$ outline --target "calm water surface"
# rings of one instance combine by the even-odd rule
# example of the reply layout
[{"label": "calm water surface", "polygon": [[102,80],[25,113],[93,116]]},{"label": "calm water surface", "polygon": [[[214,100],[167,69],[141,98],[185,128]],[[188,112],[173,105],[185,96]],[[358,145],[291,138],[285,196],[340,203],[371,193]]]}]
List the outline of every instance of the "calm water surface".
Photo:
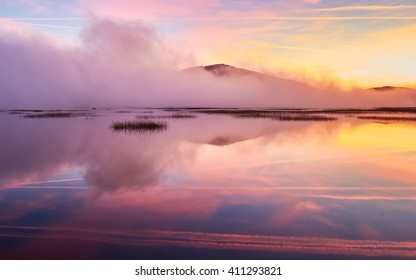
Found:
[{"label": "calm water surface", "polygon": [[136,115],[167,115],[172,113],[163,110],[127,109],[121,112],[117,110],[97,110],[95,117],[29,119],[19,114],[0,113],[0,259],[276,259],[380,258],[416,259],[416,122],[388,122],[343,116],[336,121],[282,121],[267,119],[237,118],[231,116],[196,113],[192,119],[162,119],[168,123],[167,131],[141,133],[113,131],[110,127],[113,121],[135,120]]}]

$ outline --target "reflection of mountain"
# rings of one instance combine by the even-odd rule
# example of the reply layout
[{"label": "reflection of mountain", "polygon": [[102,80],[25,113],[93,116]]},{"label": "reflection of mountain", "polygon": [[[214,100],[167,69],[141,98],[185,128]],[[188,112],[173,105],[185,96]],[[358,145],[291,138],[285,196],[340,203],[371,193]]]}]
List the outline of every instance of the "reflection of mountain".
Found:
[{"label": "reflection of mountain", "polygon": [[[179,165],[192,158],[195,150],[205,144],[216,146],[225,146],[260,137],[274,137],[273,135],[284,135],[289,133],[302,134],[306,127],[313,124],[301,125],[294,123],[288,124],[255,120],[238,119],[230,117],[198,118],[191,122],[169,121],[170,130],[157,135],[139,136],[132,134],[114,134],[109,127],[114,118],[120,118],[121,114],[87,120],[81,118],[67,119],[39,120],[33,121],[13,115],[1,115],[0,121],[5,137],[0,137],[0,187],[15,183],[33,182],[47,180],[65,170],[84,170],[82,175],[88,186],[95,187],[98,192],[112,192],[120,189],[147,188],[157,185],[168,167]],[[193,143],[183,148],[180,143]],[[337,124],[327,124],[331,126]],[[121,115],[125,118],[126,114]]]},{"label": "reflection of mountain", "polygon": [[236,142],[241,141],[241,140],[234,139],[230,137],[226,136],[217,136],[212,139],[213,140],[208,141],[208,144],[216,146],[223,146],[230,145]]}]

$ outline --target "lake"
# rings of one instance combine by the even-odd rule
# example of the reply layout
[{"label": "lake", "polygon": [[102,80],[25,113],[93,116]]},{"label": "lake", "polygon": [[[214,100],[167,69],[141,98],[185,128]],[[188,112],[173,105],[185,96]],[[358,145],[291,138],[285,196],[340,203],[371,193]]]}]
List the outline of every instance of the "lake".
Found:
[{"label": "lake", "polygon": [[[405,110],[345,110],[197,109],[101,108],[96,110],[46,111],[17,110],[0,112],[0,259],[416,259],[416,123],[413,112]],[[115,128],[116,122],[154,123],[163,125],[157,129]]]}]

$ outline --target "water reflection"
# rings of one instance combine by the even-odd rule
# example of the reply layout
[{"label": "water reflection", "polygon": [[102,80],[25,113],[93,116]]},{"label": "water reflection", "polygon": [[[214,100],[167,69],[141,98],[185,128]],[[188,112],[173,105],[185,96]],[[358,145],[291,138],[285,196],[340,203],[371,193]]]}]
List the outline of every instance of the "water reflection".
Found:
[{"label": "water reflection", "polygon": [[[368,120],[345,118],[329,122],[284,122],[268,119],[244,119],[221,115],[198,114],[198,118],[168,119],[168,131],[155,134],[114,133],[108,126],[115,121],[133,120],[140,111],[130,109],[123,114],[110,111],[98,112],[99,116],[88,119],[26,119],[13,115],[0,114],[0,127],[5,136],[0,138],[1,155],[0,160],[0,236],[1,258],[185,258],[268,258],[318,258],[322,257],[357,258],[416,258],[415,217],[416,179],[413,175],[416,162],[416,127],[408,123],[383,124]],[[42,250],[42,246],[49,246],[51,250]],[[83,250],[72,250],[69,245]]]}]

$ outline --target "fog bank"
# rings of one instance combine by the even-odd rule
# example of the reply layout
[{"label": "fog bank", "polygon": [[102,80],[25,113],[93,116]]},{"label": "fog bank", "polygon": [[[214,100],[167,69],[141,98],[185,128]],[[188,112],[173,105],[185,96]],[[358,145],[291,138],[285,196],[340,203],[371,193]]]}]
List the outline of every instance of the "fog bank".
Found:
[{"label": "fog bank", "polygon": [[0,109],[18,109],[127,106],[148,107],[180,106],[217,107],[268,107],[272,106],[299,107],[392,106],[414,106],[416,100],[414,92],[402,91],[396,93],[355,90],[346,92],[338,89],[318,90],[306,85],[282,79],[266,83],[260,79],[248,76],[219,77],[207,71],[178,71],[180,55],[171,50],[161,39],[152,27],[140,22],[115,21],[108,19],[91,19],[88,25],[80,33],[81,46],[67,47],[58,46],[43,34],[33,31],[18,34],[5,32],[0,33],[0,87],[1,96]]}]

